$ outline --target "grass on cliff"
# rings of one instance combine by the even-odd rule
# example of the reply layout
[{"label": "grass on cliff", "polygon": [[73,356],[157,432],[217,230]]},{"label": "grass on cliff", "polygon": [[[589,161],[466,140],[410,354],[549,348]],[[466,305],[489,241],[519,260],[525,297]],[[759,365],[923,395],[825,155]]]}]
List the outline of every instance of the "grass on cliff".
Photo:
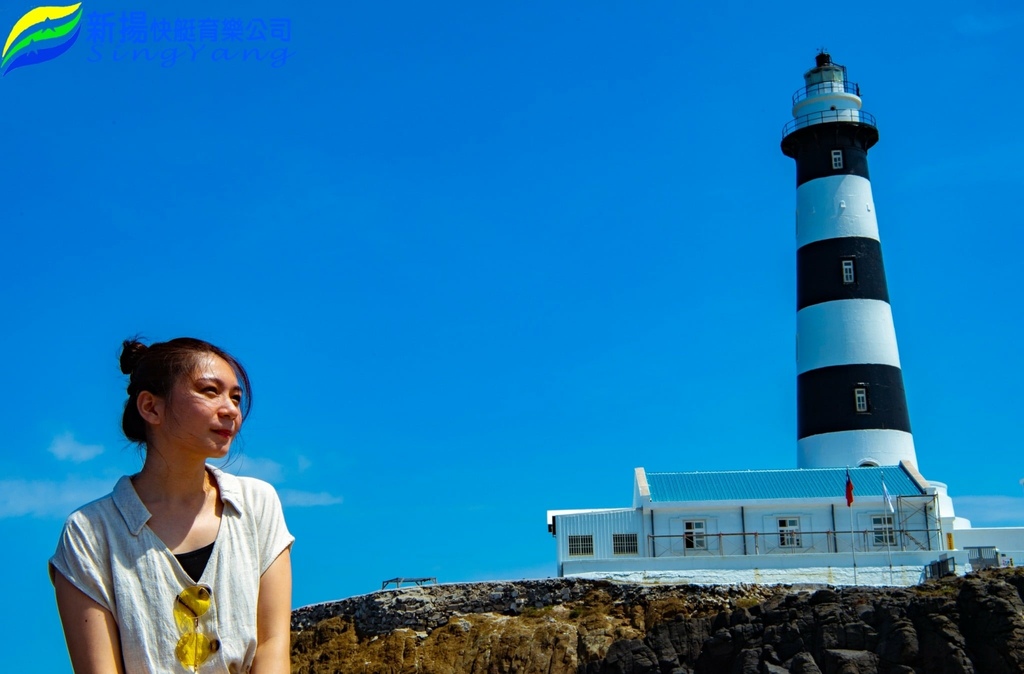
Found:
[{"label": "grass on cliff", "polygon": [[763,603],[763,598],[756,596],[745,596],[737,598],[733,601],[733,605],[738,609],[748,609]]},{"label": "grass on cliff", "polygon": [[590,590],[584,597],[573,605],[569,612],[569,618],[574,620],[581,619],[596,615],[611,615],[613,612],[613,600],[605,590]]}]

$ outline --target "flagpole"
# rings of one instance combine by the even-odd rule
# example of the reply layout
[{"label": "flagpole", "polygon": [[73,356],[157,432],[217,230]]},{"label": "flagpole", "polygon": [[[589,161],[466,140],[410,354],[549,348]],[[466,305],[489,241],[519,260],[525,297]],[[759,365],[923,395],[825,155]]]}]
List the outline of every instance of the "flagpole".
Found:
[{"label": "flagpole", "polygon": [[857,585],[857,568],[855,544],[854,520],[852,506],[848,506],[850,513],[850,523],[851,545],[851,550],[853,561],[854,584]]},{"label": "flagpole", "polygon": [[853,497],[853,486],[849,471],[849,467],[847,467],[846,475],[847,479],[846,486],[846,497],[848,508],[850,512],[850,524],[851,552],[853,561],[854,585],[858,584],[855,546],[854,518],[852,509]]},{"label": "flagpole", "polygon": [[893,569],[891,556],[890,539],[890,535],[895,532],[895,523],[894,512],[892,507],[890,498],[884,483],[884,473],[881,478],[883,497],[886,506],[890,513],[889,518],[893,526],[885,529],[886,548],[889,567],[890,585],[894,585],[893,574]]}]

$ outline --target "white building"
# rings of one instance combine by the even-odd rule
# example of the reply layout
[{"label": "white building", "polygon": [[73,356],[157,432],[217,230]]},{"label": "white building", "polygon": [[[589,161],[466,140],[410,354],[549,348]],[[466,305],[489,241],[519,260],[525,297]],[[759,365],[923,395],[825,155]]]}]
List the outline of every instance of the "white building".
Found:
[{"label": "white building", "polygon": [[971,529],[969,522],[955,517],[944,485],[928,482],[911,464],[903,462],[896,466],[863,466],[848,470],[853,490],[852,505],[846,503],[846,468],[660,473],[647,473],[642,467],[635,470],[633,504],[631,508],[548,512],[549,529],[557,541],[559,575],[613,578],[636,581],[656,581],[660,578],[698,583],[810,583],[878,585],[909,585],[918,583],[929,573],[944,573],[943,566],[962,573],[970,562],[970,546],[1000,546],[1004,553],[1024,560],[1024,529]]},{"label": "white building", "polygon": [[[792,100],[793,119],[783,128],[782,152],[797,162],[797,469],[653,474],[637,467],[632,508],[548,512],[548,528],[557,540],[559,574],[651,579],[662,576],[699,582],[806,582],[910,585],[929,575],[1004,562],[995,552],[1024,562],[1024,528],[976,529],[956,515],[944,483],[926,480],[918,471],[917,451],[912,435],[868,169],[867,154],[880,137],[873,116],[861,109],[860,86],[847,80],[847,71],[822,52]],[[847,504],[847,480],[854,486],[852,504]]]}]

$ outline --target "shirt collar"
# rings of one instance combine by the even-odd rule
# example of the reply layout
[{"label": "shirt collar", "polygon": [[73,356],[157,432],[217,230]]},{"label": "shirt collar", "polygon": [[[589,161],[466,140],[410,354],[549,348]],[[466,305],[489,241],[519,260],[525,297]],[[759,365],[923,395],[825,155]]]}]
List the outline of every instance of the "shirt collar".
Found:
[{"label": "shirt collar", "polygon": [[[151,517],[151,514],[140,499],[129,476],[122,476],[114,487],[112,498],[132,535],[138,536],[145,525]],[[222,502],[228,505],[238,514],[242,514],[241,486],[237,477],[222,471],[215,467],[208,465],[206,467],[218,485]]]},{"label": "shirt collar", "polygon": [[112,494],[114,502],[124,519],[129,530],[133,536],[138,536],[144,526],[151,516],[135,490],[130,476],[122,476],[115,486]]},{"label": "shirt collar", "polygon": [[230,505],[240,516],[243,512],[242,504],[241,485],[239,478],[232,474],[226,473],[213,466],[207,465],[207,468],[213,476],[217,483],[220,491],[220,498],[225,504]]}]

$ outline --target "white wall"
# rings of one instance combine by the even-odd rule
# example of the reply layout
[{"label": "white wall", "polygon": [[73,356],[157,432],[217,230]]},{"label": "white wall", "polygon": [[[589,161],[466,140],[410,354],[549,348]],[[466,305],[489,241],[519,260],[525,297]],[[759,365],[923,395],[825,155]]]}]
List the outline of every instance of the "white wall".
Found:
[{"label": "white wall", "polygon": [[1024,527],[1016,527],[1012,528],[983,528],[955,529],[953,533],[955,547],[961,550],[966,547],[981,547],[994,546],[1002,553],[1013,559],[1015,565],[1024,565]]},{"label": "white wall", "polygon": [[858,553],[856,574],[851,556],[830,554],[776,555],[772,554],[746,557],[669,557],[626,560],[576,560],[562,564],[562,572],[564,576],[595,577],[626,582],[659,583],[731,584],[739,583],[772,584],[817,583],[833,585],[910,586],[924,581],[924,567],[944,554],[957,557],[957,571],[963,573],[966,563],[966,554],[924,552],[891,552],[892,566],[886,553]]},{"label": "white wall", "polygon": [[622,509],[559,515],[555,519],[558,560],[570,559],[568,552],[568,536],[573,535],[593,535],[594,558],[615,559],[619,557],[613,551],[613,534],[621,534],[636,533],[638,541],[638,556],[646,555],[645,546],[647,538],[643,520],[643,512],[639,509]]}]

